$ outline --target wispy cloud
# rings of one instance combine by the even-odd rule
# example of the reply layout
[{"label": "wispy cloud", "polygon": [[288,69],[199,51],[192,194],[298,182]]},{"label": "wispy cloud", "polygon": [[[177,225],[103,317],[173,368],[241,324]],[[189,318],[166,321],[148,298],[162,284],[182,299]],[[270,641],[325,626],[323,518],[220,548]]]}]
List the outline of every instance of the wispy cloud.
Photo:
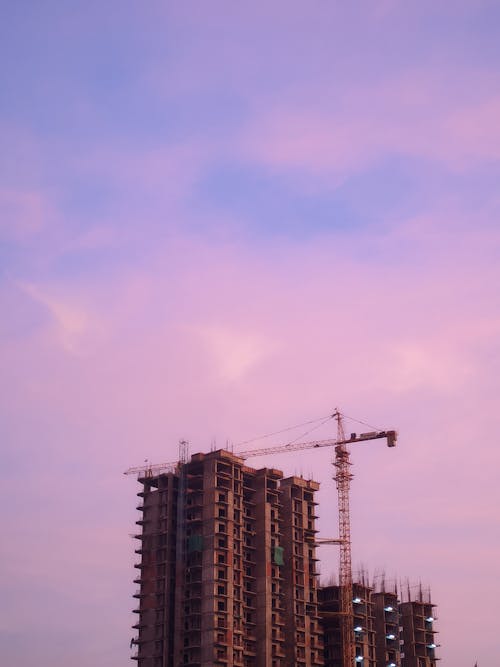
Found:
[{"label": "wispy cloud", "polygon": [[216,371],[223,380],[234,381],[234,380],[243,381],[246,375],[258,364],[263,362],[270,353],[273,347],[271,341],[267,340],[260,334],[252,334],[251,330],[239,331],[231,327],[217,326],[204,326],[194,332],[199,336],[206,346],[209,354],[215,365]]},{"label": "wispy cloud", "polygon": [[53,332],[63,349],[69,353],[76,354],[83,351],[90,337],[94,337],[103,333],[103,325],[96,316],[67,296],[56,295],[58,289],[52,290],[44,286],[26,283],[17,285],[35,301],[46,309],[51,318]]},{"label": "wispy cloud", "polygon": [[[321,107],[309,105],[307,100],[286,96],[284,100],[270,100],[252,120],[241,141],[242,155],[267,167],[278,169],[302,169],[316,173],[326,170],[338,174],[351,173],[392,155],[423,158],[444,163],[449,169],[462,169],[500,158],[500,126],[498,122],[500,98],[495,92],[498,84],[494,77],[479,76],[478,94],[474,99],[452,84],[447,95],[447,82],[420,71],[406,73],[402,78],[359,87],[354,84],[351,89],[343,90],[340,102],[332,90]],[[482,84],[489,79],[493,89]],[[469,79],[473,80],[474,72],[467,72]],[[313,100],[318,96],[309,91]]]},{"label": "wispy cloud", "polygon": [[25,241],[40,233],[49,222],[53,211],[43,192],[34,190],[2,189],[0,193],[0,238],[17,242]]}]

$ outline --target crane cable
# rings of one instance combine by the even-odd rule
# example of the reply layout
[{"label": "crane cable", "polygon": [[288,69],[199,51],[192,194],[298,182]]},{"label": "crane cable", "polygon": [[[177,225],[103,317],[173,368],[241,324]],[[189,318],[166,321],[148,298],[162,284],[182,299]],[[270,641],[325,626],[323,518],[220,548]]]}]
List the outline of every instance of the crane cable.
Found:
[{"label": "crane cable", "polygon": [[[328,421],[328,420],[333,418],[333,415],[328,415],[328,416],[308,421],[292,426],[276,431],[252,438],[235,444],[234,446],[238,447],[263,439],[299,428],[303,426],[306,426],[320,422],[319,424],[308,431],[304,434],[298,437],[302,437],[313,430],[314,430]],[[296,438],[290,442],[294,442],[299,439]]]},{"label": "crane cable", "polygon": [[354,418],[347,415],[343,413],[340,413],[342,417],[346,418],[347,419],[358,423],[368,427],[377,431],[382,431],[383,429],[360,420]]},{"label": "crane cable", "polygon": [[[277,435],[305,426],[317,424],[286,444],[292,444],[304,437],[323,425],[328,421],[334,417],[334,413],[327,416],[311,420],[292,426],[272,432],[246,440],[235,444],[235,448]],[[349,416],[343,413],[338,413],[343,417],[349,420],[379,431],[381,430],[380,428],[358,419]]]},{"label": "crane cable", "polygon": [[315,430],[319,428],[323,425],[328,421],[333,418],[333,415],[329,415],[329,416],[323,419],[320,423],[296,437],[296,438],[287,443],[289,445],[293,444],[308,435]]}]

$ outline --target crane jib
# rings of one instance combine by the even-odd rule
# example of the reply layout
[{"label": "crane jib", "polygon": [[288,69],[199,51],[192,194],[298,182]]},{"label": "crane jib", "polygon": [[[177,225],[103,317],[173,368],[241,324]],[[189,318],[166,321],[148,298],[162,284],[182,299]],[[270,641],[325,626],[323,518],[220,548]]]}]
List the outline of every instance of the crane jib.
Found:
[{"label": "crane jib", "polygon": [[[244,459],[273,454],[284,453],[306,449],[315,448],[332,447],[340,445],[346,445],[350,443],[361,442],[377,439],[387,438],[387,447],[395,447],[397,440],[397,431],[393,430],[385,430],[359,434],[351,433],[349,438],[339,439],[330,439],[318,441],[305,442],[282,444],[260,449],[247,450],[239,452],[236,451],[232,453],[238,457]],[[178,466],[178,462],[167,463],[131,468],[124,473],[127,474],[139,474],[144,473],[153,474],[157,474],[161,472],[174,472]]]}]

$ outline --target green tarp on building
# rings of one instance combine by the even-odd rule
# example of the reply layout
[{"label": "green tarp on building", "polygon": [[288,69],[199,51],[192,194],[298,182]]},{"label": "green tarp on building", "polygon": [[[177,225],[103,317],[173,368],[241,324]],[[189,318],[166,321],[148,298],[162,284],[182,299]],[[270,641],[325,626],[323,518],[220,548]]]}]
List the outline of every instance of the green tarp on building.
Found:
[{"label": "green tarp on building", "polygon": [[283,547],[277,546],[275,548],[274,546],[273,560],[275,564],[282,566],[284,565],[283,555],[284,551]]},{"label": "green tarp on building", "polygon": [[188,537],[188,552],[190,553],[196,551],[203,551],[203,535],[192,535]]}]

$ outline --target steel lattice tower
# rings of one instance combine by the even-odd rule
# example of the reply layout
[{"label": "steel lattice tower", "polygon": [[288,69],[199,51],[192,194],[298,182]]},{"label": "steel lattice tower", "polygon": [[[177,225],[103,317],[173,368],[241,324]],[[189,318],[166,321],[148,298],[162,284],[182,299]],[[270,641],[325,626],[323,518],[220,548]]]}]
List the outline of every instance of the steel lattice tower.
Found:
[{"label": "steel lattice tower", "polygon": [[341,415],[337,409],[335,416],[337,423],[337,440],[340,444],[336,445],[334,464],[336,471],[334,478],[338,491],[340,554],[339,574],[340,594],[340,622],[342,638],[343,662],[343,667],[353,667],[355,658],[354,647],[353,611],[352,588],[351,537],[350,532],[350,505],[349,501],[350,487],[350,482],[353,477],[350,471],[350,455],[345,442],[345,435]]}]

